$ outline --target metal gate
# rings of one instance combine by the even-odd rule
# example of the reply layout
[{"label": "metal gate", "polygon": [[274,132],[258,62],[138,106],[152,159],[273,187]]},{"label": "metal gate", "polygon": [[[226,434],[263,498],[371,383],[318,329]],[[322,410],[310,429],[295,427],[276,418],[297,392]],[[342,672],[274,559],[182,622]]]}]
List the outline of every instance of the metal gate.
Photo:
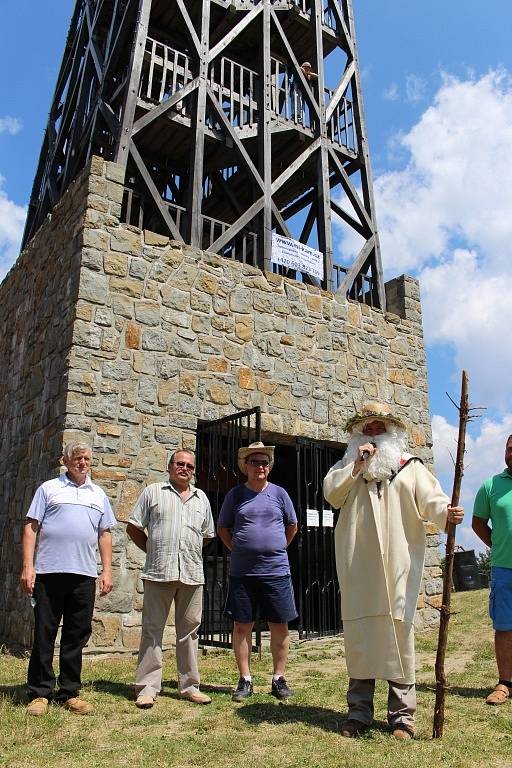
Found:
[{"label": "metal gate", "polygon": [[299,522],[297,569],[292,568],[299,614],[298,629],[300,639],[339,633],[342,628],[340,593],[335,566],[334,533],[338,512],[331,510],[323,498],[323,480],[330,467],[342,457],[344,450],[343,446],[338,447],[307,439],[296,438],[296,506]]},{"label": "metal gate", "polygon": [[[215,527],[223,500],[229,490],[244,480],[238,470],[238,449],[252,442],[261,440],[261,423],[260,408],[256,407],[213,421],[198,423],[196,444],[197,484],[207,495],[210,501]],[[200,641],[206,645],[229,647],[231,643],[232,620],[222,614],[227,592],[229,565],[228,561],[229,555],[217,537],[209,546],[205,556],[205,580],[202,624],[199,631]],[[257,632],[256,645],[260,645]]]}]

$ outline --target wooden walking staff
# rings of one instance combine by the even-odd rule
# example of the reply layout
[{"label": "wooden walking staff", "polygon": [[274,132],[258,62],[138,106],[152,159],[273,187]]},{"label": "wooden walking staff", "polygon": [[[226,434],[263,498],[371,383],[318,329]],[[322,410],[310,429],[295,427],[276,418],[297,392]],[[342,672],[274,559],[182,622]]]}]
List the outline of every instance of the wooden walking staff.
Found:
[{"label": "wooden walking staff", "polygon": [[[445,695],[447,682],[444,665],[448,634],[448,627],[450,615],[450,609],[456,524],[448,523],[447,534],[442,603],[440,614],[439,638],[435,665],[436,683],[436,694],[433,727],[433,738],[441,738],[443,734]],[[451,506],[457,506],[459,502],[461,484],[464,467],[464,461],[466,426],[469,416],[467,373],[463,370],[462,375],[461,397],[459,408],[459,426],[454,478],[451,502]]]}]

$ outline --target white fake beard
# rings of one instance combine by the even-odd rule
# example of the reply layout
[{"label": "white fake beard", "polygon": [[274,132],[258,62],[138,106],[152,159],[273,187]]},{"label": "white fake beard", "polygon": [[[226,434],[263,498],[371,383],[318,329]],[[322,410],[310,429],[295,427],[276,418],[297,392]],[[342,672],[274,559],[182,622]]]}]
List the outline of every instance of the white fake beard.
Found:
[{"label": "white fake beard", "polygon": [[406,447],[405,431],[390,425],[385,433],[377,436],[367,436],[355,430],[348,443],[346,452],[342,461],[344,466],[357,460],[359,453],[359,447],[369,442],[376,444],[376,450],[372,457],[368,460],[362,474],[365,479],[371,481],[379,481],[389,478],[392,473],[398,469],[400,461]]}]

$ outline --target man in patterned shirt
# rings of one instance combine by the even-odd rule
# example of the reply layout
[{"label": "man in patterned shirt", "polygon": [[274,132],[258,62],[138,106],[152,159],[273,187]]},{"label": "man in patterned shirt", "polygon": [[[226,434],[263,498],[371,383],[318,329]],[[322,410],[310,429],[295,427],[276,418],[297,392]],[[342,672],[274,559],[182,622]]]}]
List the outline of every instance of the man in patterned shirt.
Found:
[{"label": "man in patterned shirt", "polygon": [[202,612],[202,596],[204,580],[202,549],[215,535],[214,525],[209,502],[204,493],[190,484],[195,468],[195,457],[192,451],[180,450],[172,454],[168,465],[169,481],[151,484],[142,492],[128,522],[127,533],[136,545],[147,554],[142,576],[144,583],[144,597],[141,639],[135,685],[137,695],[136,706],[142,709],[151,708],[161,688],[162,676],[162,638],[171,605],[174,600],[176,637],[176,660],[178,676],[178,690],[181,697],[197,704],[208,704],[212,700],[198,689],[200,681],[197,662],[198,634]]}]

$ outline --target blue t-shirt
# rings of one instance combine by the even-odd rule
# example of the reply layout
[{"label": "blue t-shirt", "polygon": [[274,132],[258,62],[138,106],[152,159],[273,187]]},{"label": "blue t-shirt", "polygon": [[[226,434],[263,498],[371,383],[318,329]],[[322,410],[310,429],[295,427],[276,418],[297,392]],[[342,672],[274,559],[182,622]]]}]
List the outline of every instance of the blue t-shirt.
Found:
[{"label": "blue t-shirt", "polygon": [[78,486],[64,474],[57,478],[44,482],[36,492],[27,514],[27,518],[38,520],[40,526],[35,563],[36,574],[61,573],[70,573],[96,577],[97,573],[96,553],[99,533],[116,525],[116,521],[108,498],[100,487],[92,483],[89,477],[82,485]]},{"label": "blue t-shirt", "polygon": [[230,566],[230,575],[235,576],[273,576],[288,575],[290,572],[285,531],[286,526],[297,524],[297,518],[291,499],[284,489],[270,482],[262,492],[252,491],[243,484],[229,491],[224,500],[218,520],[218,526],[232,529],[232,548]]}]

